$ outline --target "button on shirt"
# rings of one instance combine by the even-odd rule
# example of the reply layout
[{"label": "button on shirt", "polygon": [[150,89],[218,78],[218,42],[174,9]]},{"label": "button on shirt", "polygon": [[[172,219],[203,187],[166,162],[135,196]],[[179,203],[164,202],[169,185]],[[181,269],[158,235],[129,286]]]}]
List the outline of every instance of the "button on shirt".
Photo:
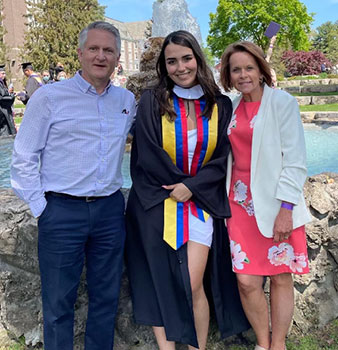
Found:
[{"label": "button on shirt", "polygon": [[135,100],[132,93],[122,88],[109,84],[100,96],[93,87],[78,72],[72,79],[44,86],[37,90],[29,101],[20,129],[15,139],[11,169],[11,184],[14,191],[17,195],[28,203],[32,212],[35,217],[40,216],[46,205],[44,192],[51,191],[70,194],[76,196],[107,196],[117,191],[123,185],[121,167],[126,138],[135,114]]}]

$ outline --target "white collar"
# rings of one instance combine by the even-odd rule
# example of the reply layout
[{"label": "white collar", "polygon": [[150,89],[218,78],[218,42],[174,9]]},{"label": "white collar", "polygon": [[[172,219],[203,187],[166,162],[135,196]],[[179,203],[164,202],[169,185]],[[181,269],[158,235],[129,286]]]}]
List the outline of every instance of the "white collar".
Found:
[{"label": "white collar", "polygon": [[204,94],[204,92],[201,86],[199,84],[189,88],[183,88],[177,85],[174,86],[173,92],[179,97],[186,99],[191,99],[189,100],[197,99],[201,98]]}]

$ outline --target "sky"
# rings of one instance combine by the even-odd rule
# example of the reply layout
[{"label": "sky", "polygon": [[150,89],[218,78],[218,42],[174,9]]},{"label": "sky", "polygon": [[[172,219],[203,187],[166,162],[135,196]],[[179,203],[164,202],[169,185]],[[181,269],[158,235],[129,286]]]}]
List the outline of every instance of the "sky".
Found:
[{"label": "sky", "polygon": [[[151,19],[152,15],[152,5],[155,0],[99,0],[99,4],[106,6],[106,16],[124,22],[128,22],[141,21]],[[312,25],[313,29],[328,21],[335,22],[338,18],[338,0],[302,0],[306,7],[307,7],[308,13],[315,13],[314,17],[314,21]],[[201,29],[202,38],[205,43],[208,34],[209,26],[209,12],[215,12],[218,4],[218,0],[186,0],[190,13],[196,18]]]}]

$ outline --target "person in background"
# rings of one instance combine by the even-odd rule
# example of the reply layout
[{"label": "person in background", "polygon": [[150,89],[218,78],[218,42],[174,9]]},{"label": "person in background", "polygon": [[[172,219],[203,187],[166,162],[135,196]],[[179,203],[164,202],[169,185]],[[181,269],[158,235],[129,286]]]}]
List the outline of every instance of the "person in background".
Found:
[{"label": "person in background", "polygon": [[206,278],[211,282],[213,303],[222,337],[226,337],[245,330],[248,326],[240,304],[235,276],[232,272],[224,221],[230,214],[225,188],[226,160],[230,150],[230,146],[226,132],[231,116],[231,103],[228,97],[221,95],[199,45],[193,35],[185,31],[177,31],[168,35],[164,41],[157,63],[158,83],[155,87],[144,92],[139,102],[131,158],[131,175],[133,183],[129,197],[126,216],[127,230],[126,257],[135,319],[136,323],[152,326],[160,350],[174,350],[176,342],[188,344],[188,348],[205,350],[209,323],[209,306],[203,283],[207,262],[210,257]]},{"label": "person in background", "polygon": [[3,63],[0,67],[0,136],[9,135],[16,135],[16,130],[13,117],[13,112],[12,108],[15,98],[14,90],[12,87],[8,88],[6,78],[5,66]]},{"label": "person in background", "polygon": [[[222,55],[221,64],[221,81],[226,92],[235,87],[241,94],[233,102],[233,115],[228,130],[233,155],[228,159],[227,187],[229,195],[232,217],[226,220],[229,234],[233,265],[233,269],[236,274],[242,303],[247,317],[255,332],[257,340],[256,350],[286,350],[285,340],[293,315],[294,302],[292,273],[305,275],[309,270],[304,224],[310,221],[303,194],[303,186],[307,176],[304,134],[297,100],[286,92],[271,88],[271,72],[269,64],[265,61],[263,51],[253,43],[244,41],[231,44]],[[264,276],[270,276],[270,309],[268,306],[263,289]],[[271,316],[271,340],[269,326],[269,309]]]},{"label": "person in background", "polygon": [[61,71],[57,74],[56,81],[62,81],[66,79],[67,79],[67,75],[65,71]]},{"label": "person in background", "polygon": [[277,76],[275,70],[272,68],[270,68],[271,80],[271,86],[272,88],[276,88],[277,86]]},{"label": "person in background", "polygon": [[42,80],[44,84],[49,84],[53,82],[53,80],[51,78],[49,70],[44,70],[42,73]]},{"label": "person in background", "polygon": [[120,190],[122,183],[121,166],[127,134],[135,113],[135,99],[131,92],[111,85],[110,76],[117,64],[120,56],[121,41],[119,31],[112,25],[106,22],[98,21],[90,24],[79,33],[78,57],[82,68],[72,78],[59,83],[45,85],[34,93],[26,109],[22,124],[14,144],[11,172],[11,182],[14,192],[29,204],[32,213],[38,220],[38,252],[41,278],[45,350],[73,350],[74,307],[82,271],[85,263],[88,294],[88,313],[84,346],[86,350],[113,350],[114,326],[117,309],[122,270],[125,235],[124,208],[124,198]]},{"label": "person in background", "polygon": [[42,86],[43,84],[42,80],[38,74],[34,72],[33,67],[31,62],[27,62],[21,64],[24,74],[28,79],[27,80],[25,87],[25,91],[18,94],[18,98],[26,105],[28,102],[30,98],[36,90]]}]

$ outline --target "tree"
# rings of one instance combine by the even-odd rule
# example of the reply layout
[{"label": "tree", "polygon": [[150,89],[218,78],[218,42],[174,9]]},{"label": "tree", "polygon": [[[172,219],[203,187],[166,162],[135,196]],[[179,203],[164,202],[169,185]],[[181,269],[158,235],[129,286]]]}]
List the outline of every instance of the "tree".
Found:
[{"label": "tree", "polygon": [[210,25],[209,34],[207,38],[207,43],[214,55],[220,57],[226,47],[233,42],[240,40],[249,40],[254,42],[265,51],[269,43],[269,39],[263,34],[271,21],[275,21],[281,25],[280,31],[277,36],[277,45],[287,48],[291,46],[295,50],[308,50],[310,46],[308,35],[310,32],[310,26],[313,21],[313,14],[308,14],[305,5],[298,0],[219,0],[218,6],[215,13],[210,13]]},{"label": "tree", "polygon": [[292,75],[308,75],[319,74],[321,71],[321,65],[324,64],[326,68],[331,68],[331,63],[327,59],[323,53],[319,51],[311,51],[307,52],[303,51],[294,52],[290,51],[285,51],[281,59],[284,64],[286,68],[288,73]]},{"label": "tree", "polygon": [[208,65],[209,65],[210,68],[213,68],[215,65],[215,58],[212,54],[209,48],[202,45],[202,50],[203,52]]},{"label": "tree", "polygon": [[323,52],[328,59],[334,64],[338,64],[338,44],[337,46],[338,38],[338,20],[334,23],[328,21],[317,28],[313,40],[312,44],[314,49]]},{"label": "tree", "polygon": [[26,0],[28,9],[27,20],[27,29],[25,37],[25,42],[23,50],[23,60],[34,62],[34,68],[37,70],[42,70],[54,65],[58,62],[62,63],[67,73],[74,73],[79,67],[77,55],[78,39],[78,35],[81,30],[92,21],[104,19],[104,7],[99,5],[97,0],[69,0],[65,1],[55,0],[46,0],[37,2],[33,0]]},{"label": "tree", "polygon": [[3,19],[4,19],[2,14],[3,8],[3,2],[4,1],[0,0],[0,64],[2,64],[6,63],[7,49],[7,47],[4,41],[4,36],[6,33],[3,23]]}]

